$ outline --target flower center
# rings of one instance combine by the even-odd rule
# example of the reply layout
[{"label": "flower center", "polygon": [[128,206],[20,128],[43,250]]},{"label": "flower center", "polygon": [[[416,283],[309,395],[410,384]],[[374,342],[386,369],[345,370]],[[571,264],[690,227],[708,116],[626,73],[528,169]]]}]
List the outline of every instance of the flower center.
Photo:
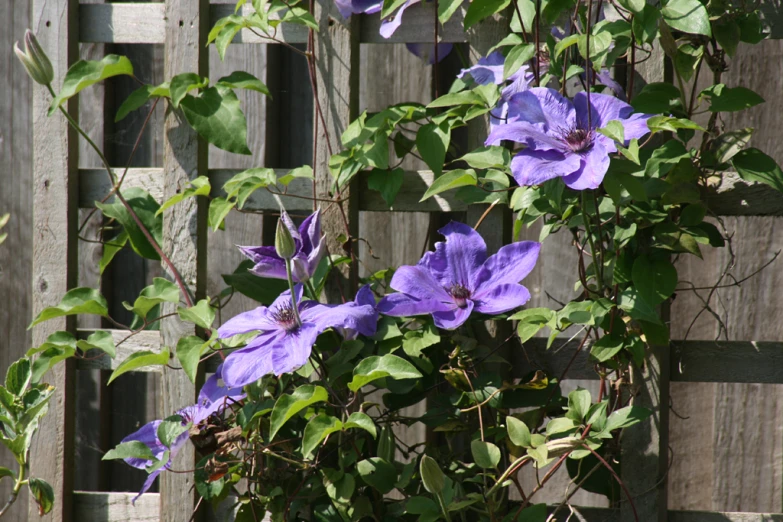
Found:
[{"label": "flower center", "polygon": [[463,285],[459,284],[453,284],[450,286],[445,288],[448,293],[452,296],[457,305],[461,308],[465,308],[467,305],[467,301],[471,295],[471,291]]},{"label": "flower center", "polygon": [[570,150],[574,152],[583,152],[587,150],[592,146],[594,139],[594,131],[577,127],[575,127],[562,132],[561,139]]},{"label": "flower center", "polygon": [[273,314],[275,320],[284,330],[289,332],[295,330],[298,326],[296,322],[296,316],[290,304],[277,309]]}]

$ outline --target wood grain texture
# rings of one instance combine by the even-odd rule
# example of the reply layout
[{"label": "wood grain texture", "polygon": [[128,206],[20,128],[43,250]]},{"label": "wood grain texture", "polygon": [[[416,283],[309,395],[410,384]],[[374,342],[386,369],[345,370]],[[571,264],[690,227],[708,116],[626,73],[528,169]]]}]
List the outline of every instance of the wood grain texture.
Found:
[{"label": "wood grain texture", "polygon": [[[354,17],[344,20],[332,0],[316,0],[314,16],[321,29],[315,37],[314,55],[316,59],[315,76],[317,90],[316,97],[321,109],[324,125],[317,113],[314,118],[314,131],[317,141],[315,156],[316,195],[320,198],[331,198],[333,179],[328,168],[330,155],[342,149],[340,137],[350,122],[358,116],[360,55],[358,35],[359,17]],[[358,200],[355,181],[351,181],[340,193],[341,203],[319,203],[322,209],[322,226],[328,251],[332,255],[352,255],[356,248],[354,241],[358,236]],[[339,281],[327,283],[326,290],[330,302],[338,302],[342,295],[349,299],[353,294],[358,283],[358,263],[340,266]],[[344,243],[337,238],[341,235],[349,237]]]},{"label": "wood grain texture", "polygon": [[83,522],[158,522],[160,518],[159,510],[160,500],[160,495],[156,493],[147,493],[142,496],[132,505],[132,499],[137,493],[110,493],[86,491],[74,491],[74,519]]},{"label": "wood grain texture", "polygon": [[[206,275],[206,209],[197,198],[190,198],[167,210],[164,215],[162,248],[177,268],[184,282],[197,299],[204,295]],[[168,78],[185,71],[192,71],[204,77],[207,73],[207,52],[205,45],[208,28],[208,1],[173,0],[166,3],[166,39],[164,76]],[[165,122],[164,167],[164,198],[168,199],[190,180],[206,173],[207,163],[207,148],[179,111],[170,111]],[[161,505],[161,520],[168,522],[189,522],[195,501],[193,476],[189,474],[165,473],[160,477]],[[162,409],[165,417],[196,400],[196,388],[182,371],[164,369],[162,380]],[[161,323],[161,346],[175,347],[179,338],[196,333],[194,326],[175,317]],[[186,445],[171,462],[174,469],[192,469],[195,464],[195,453],[192,445]],[[168,302],[161,310],[161,315],[175,312],[176,306]],[[168,268],[164,267],[167,278],[174,279]]]},{"label": "wood grain texture", "polygon": [[[58,303],[64,294],[77,283],[78,250],[76,233],[78,210],[76,199],[78,195],[77,175],[78,147],[74,132],[60,113],[49,119],[47,113],[52,99],[45,87],[35,84],[33,90],[33,287],[33,314]],[[31,475],[48,481],[53,488],[55,499],[51,512],[42,520],[59,522],[71,520],[73,468],[74,389],[73,362],[69,361],[54,368],[45,379],[57,389],[49,404],[49,413],[42,421],[30,450]],[[54,84],[59,85],[68,67],[77,58],[76,31],[78,2],[71,0],[53,3],[42,0],[35,0],[33,4],[32,28],[43,48],[47,50],[54,69]],[[59,330],[74,330],[75,317],[46,321],[32,330],[33,345],[39,345],[52,333]],[[78,120],[78,105],[74,99],[65,106],[70,115]],[[38,507],[30,500],[28,518],[38,517]]]},{"label": "wood grain texture", "polygon": [[[32,140],[31,81],[13,52],[4,52],[0,57],[0,79],[4,87],[0,91],[0,179],[3,188],[0,192],[0,215],[10,212],[10,220],[2,230],[9,235],[0,247],[0,298],[13,305],[14,313],[1,313],[0,318],[0,375],[4,375],[9,365],[23,355],[31,343],[31,332],[26,329],[32,317],[31,275],[32,267],[32,253],[31,236],[33,232],[32,199]],[[24,28],[30,26],[31,13],[29,0],[13,0],[0,3],[0,16],[11,25],[0,36],[0,43],[3,49],[10,49],[14,42],[23,40]],[[11,520],[22,522],[27,520],[27,493],[24,488],[17,502],[10,507],[6,516]],[[11,453],[3,445],[0,449],[0,466],[14,469],[17,463]],[[8,499],[13,485],[11,480],[0,481],[0,499]]]}]

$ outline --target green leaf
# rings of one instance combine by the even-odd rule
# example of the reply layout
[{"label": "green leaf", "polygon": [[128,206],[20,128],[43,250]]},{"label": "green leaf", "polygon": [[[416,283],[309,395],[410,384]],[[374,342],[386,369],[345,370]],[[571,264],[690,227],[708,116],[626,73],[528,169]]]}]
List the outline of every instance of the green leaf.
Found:
[{"label": "green leaf", "polygon": [[396,469],[394,466],[385,460],[378,457],[374,457],[357,462],[356,469],[364,482],[383,494],[389,493],[393,489],[398,477]]},{"label": "green leaf", "polygon": [[505,148],[497,146],[488,146],[486,147],[481,147],[464,155],[460,160],[464,161],[472,167],[479,169],[500,168],[504,168],[510,166],[511,154],[509,150]]},{"label": "green leaf", "polygon": [[33,368],[32,381],[38,383],[47,372],[57,364],[62,361],[74,356],[76,352],[75,347],[50,347],[38,354],[33,363]]},{"label": "green leaf", "polygon": [[248,271],[255,265],[251,260],[244,260],[237,268],[233,274],[226,274],[222,275],[224,282],[228,285],[233,287],[237,291],[264,305],[270,305],[284,291],[288,288],[286,280],[263,278],[254,275]]},{"label": "green leaf", "polygon": [[82,287],[68,291],[57,306],[47,307],[38,314],[29,327],[30,328],[42,322],[55,318],[65,316],[81,314],[90,314],[108,317],[108,303],[98,290],[90,288]]},{"label": "green leaf", "polygon": [[616,429],[626,428],[644,420],[652,414],[652,412],[645,408],[637,406],[627,406],[611,413],[607,419],[606,424],[603,431],[608,433]]},{"label": "green leaf", "polygon": [[107,78],[119,75],[133,75],[133,68],[131,63],[126,57],[111,54],[98,61],[78,60],[66,73],[61,90],[54,99],[49,110],[48,115],[50,116],[67,100],[86,88]]},{"label": "green leaf", "polygon": [[395,198],[403,184],[404,176],[404,171],[400,167],[392,170],[386,170],[374,169],[369,173],[368,180],[368,188],[380,192],[382,197],[389,208],[392,208]]},{"label": "green leaf", "polygon": [[443,491],[445,484],[445,477],[437,462],[432,458],[426,454],[422,456],[419,467],[420,474],[424,488],[431,494],[438,495]]},{"label": "green leaf", "polygon": [[450,141],[450,128],[445,124],[438,125],[430,123],[423,126],[418,130],[416,138],[416,144],[419,152],[422,158],[436,176],[441,174],[445,160],[446,154]]},{"label": "green leaf", "polygon": [[445,24],[462,4],[462,0],[443,0],[438,3],[438,19],[441,24]]},{"label": "green leaf", "polygon": [[198,326],[205,329],[211,328],[213,321],[214,323],[216,313],[214,308],[210,304],[209,299],[201,299],[195,306],[188,308],[178,307],[177,312],[181,320],[193,323]]},{"label": "green leaf", "polygon": [[[607,32],[599,32],[596,34],[591,35],[589,43],[590,45],[590,50],[589,59],[597,63],[601,62],[603,57],[609,49],[612,42],[612,35]],[[587,53],[587,39],[586,35],[580,35],[578,42],[578,49],[581,56],[586,59],[588,58]]]},{"label": "green leaf", "polygon": [[476,186],[478,182],[478,178],[474,169],[455,169],[447,172],[436,178],[432,184],[425,192],[420,201],[421,202],[435,195],[445,191],[464,186]]},{"label": "green leaf", "polygon": [[698,0],[669,0],[661,10],[661,14],[665,22],[674,29],[687,33],[704,35],[709,37],[712,36],[708,12],[703,4]]},{"label": "green leaf", "polygon": [[547,505],[543,503],[530,506],[521,511],[519,517],[516,517],[516,522],[546,522],[547,518]]},{"label": "green leaf", "polygon": [[302,455],[306,457],[310,455],[323,440],[330,434],[341,430],[343,426],[342,422],[337,418],[320,413],[309,421],[304,430],[301,447]]},{"label": "green leaf", "polygon": [[604,334],[591,348],[591,354],[598,362],[605,362],[613,357],[622,350],[624,342],[623,338],[619,336]]},{"label": "green leaf", "polygon": [[162,420],[158,426],[156,434],[161,443],[167,448],[171,449],[175,442],[181,435],[189,430],[190,423],[183,423],[183,418],[179,415],[174,415]]},{"label": "green leaf", "polygon": [[131,308],[126,305],[128,309],[138,315],[142,318],[146,318],[147,314],[156,306],[163,302],[177,303],[179,300],[179,287],[174,283],[162,278],[153,278],[153,284],[144,288]]},{"label": "green leaf", "polygon": [[41,517],[52,510],[54,502],[54,492],[52,487],[49,483],[42,479],[36,478],[30,478],[28,482],[28,487],[33,498],[38,506],[38,512]]},{"label": "green leaf", "polygon": [[489,442],[485,442],[480,440],[473,440],[471,443],[471,453],[476,464],[480,467],[486,469],[495,469],[500,461],[501,455],[500,449],[496,445]]},{"label": "green leaf", "polygon": [[112,333],[105,331],[96,331],[89,335],[87,339],[77,341],[76,346],[85,352],[91,349],[96,349],[102,351],[113,358],[116,356],[116,351]]},{"label": "green leaf", "polygon": [[546,434],[548,437],[550,436],[568,432],[574,429],[578,425],[572,419],[564,417],[557,417],[552,419],[547,423],[546,430]]},{"label": "green leaf", "polygon": [[202,78],[198,75],[194,73],[183,73],[173,77],[170,82],[170,86],[171,102],[173,107],[177,108],[184,97],[192,90],[206,88],[209,84],[209,78]]},{"label": "green leaf", "polygon": [[206,88],[196,97],[188,95],[181,101],[180,105],[189,124],[206,140],[220,149],[235,153],[248,155],[252,154],[247,145],[246,135],[247,131],[247,123],[236,94],[230,89],[220,86]]},{"label": "green leaf", "polygon": [[509,317],[509,320],[518,320],[517,331],[521,342],[523,343],[529,340],[551,320],[556,316],[553,311],[546,308],[533,308],[523,310]]},{"label": "green leaf", "polygon": [[632,280],[639,294],[645,302],[650,305],[655,306],[661,303],[669,297],[673,293],[678,281],[677,271],[668,259],[652,259],[646,256],[639,256],[634,262],[632,270]]},{"label": "green leaf", "polygon": [[102,458],[102,460],[113,460],[120,459],[133,458],[156,461],[157,460],[149,447],[142,442],[136,440],[119,444],[113,449],[107,452]]},{"label": "green leaf", "polygon": [[657,324],[661,324],[661,320],[653,306],[649,304],[640,297],[635,287],[631,287],[622,291],[618,297],[618,307],[627,312],[633,319],[642,320]]},{"label": "green leaf", "polygon": [[404,352],[412,358],[422,356],[422,350],[439,342],[441,338],[436,327],[432,323],[428,323],[416,330],[412,330],[406,331],[402,343]]},{"label": "green leaf", "polygon": [[103,253],[99,265],[99,274],[102,275],[105,270],[118,252],[124,247],[127,242],[129,237],[127,231],[123,229],[115,238],[110,240],[103,245]]},{"label": "green leaf", "polygon": [[508,435],[511,442],[517,446],[526,448],[531,446],[531,435],[528,426],[522,421],[514,417],[508,416],[506,419],[506,423]]},{"label": "green leaf", "polygon": [[138,109],[148,102],[152,98],[157,98],[169,96],[170,92],[168,84],[163,84],[159,86],[144,85],[133,92],[128,96],[118,109],[115,118],[115,123],[124,119],[129,113]]},{"label": "green leaf", "polygon": [[717,84],[704,89],[699,96],[710,98],[710,106],[709,110],[712,112],[729,112],[740,111],[757,105],[766,102],[763,98],[755,92],[745,87],[737,87],[731,88],[727,87],[723,84]]},{"label": "green leaf", "polygon": [[230,212],[236,205],[236,201],[227,199],[222,197],[217,197],[211,201],[208,213],[208,226],[215,231],[219,229],[224,229],[224,220]]},{"label": "green leaf", "polygon": [[342,429],[357,428],[363,429],[372,435],[373,439],[377,437],[377,432],[375,424],[371,418],[367,414],[360,412],[353,412],[345,422]]},{"label": "green leaf", "polygon": [[30,359],[25,357],[18,360],[11,364],[6,373],[5,386],[6,390],[12,394],[21,397],[30,382],[32,378],[32,365]]},{"label": "green leaf", "polygon": [[[146,259],[160,260],[160,257],[143,232],[126,208],[119,200],[115,199],[112,203],[95,203],[105,216],[114,219],[121,224],[127,233],[134,251]],[[124,198],[158,245],[162,245],[162,216],[156,215],[160,205],[148,192],[140,188],[132,187],[121,191]]]},{"label": "green leaf", "polygon": [[531,60],[535,54],[535,45],[533,44],[524,43],[513,47],[506,57],[504,64],[504,79],[508,79],[510,76],[519,71],[523,64]]},{"label": "green leaf", "polygon": [[257,78],[251,74],[244,71],[235,71],[229,75],[221,78],[218,80],[217,85],[224,86],[233,89],[243,89],[255,91],[263,94],[271,98],[271,94],[267,86]]},{"label": "green leaf", "polygon": [[227,194],[229,198],[236,198],[238,208],[243,207],[249,197],[257,190],[276,183],[276,177],[273,169],[267,168],[251,168],[238,173],[224,183],[223,189]]},{"label": "green leaf", "polygon": [[15,480],[16,478],[16,473],[8,468],[2,467],[0,467],[0,480],[1,480],[6,477],[9,477]]},{"label": "green leaf", "polygon": [[597,129],[600,133],[621,144],[625,143],[624,132],[624,127],[622,123],[618,120],[610,120],[603,128]]},{"label": "green leaf", "polygon": [[581,388],[578,388],[568,394],[568,417],[573,420],[579,423],[584,419],[591,405],[591,395],[589,391]]},{"label": "green leaf", "polygon": [[459,92],[446,94],[434,100],[427,105],[428,108],[436,108],[453,106],[458,105],[485,105],[484,99],[477,93],[471,90],[468,90]]},{"label": "green leaf", "polygon": [[394,379],[417,379],[422,377],[421,373],[408,361],[392,354],[387,354],[383,356],[374,356],[368,357],[360,362],[353,371],[353,379],[348,385],[350,390],[356,392],[363,386],[373,381],[381,378],[390,377]]},{"label": "green leaf", "polygon": [[211,190],[211,186],[208,177],[204,176],[200,176],[189,182],[188,187],[184,190],[174,195],[166,201],[161,206],[156,212],[156,216],[162,214],[165,210],[174,205],[187,198],[198,196],[209,196]]},{"label": "green leaf", "polygon": [[176,350],[176,356],[181,366],[191,382],[195,383],[198,366],[201,356],[210,344],[197,336],[186,336],[180,338],[177,343]]},{"label": "green leaf", "polygon": [[473,25],[486,18],[505,9],[510,4],[510,0],[472,0],[465,15],[464,24],[464,28],[467,29]]},{"label": "green leaf", "polygon": [[169,362],[170,355],[168,347],[164,347],[160,353],[145,351],[134,352],[121,363],[118,366],[111,375],[107,384],[111,384],[116,378],[123,374],[137,369],[143,367],[157,365],[163,366]]},{"label": "green leaf", "polygon": [[278,178],[277,182],[287,187],[294,179],[303,178],[314,180],[315,179],[312,168],[312,167],[305,165],[291,170],[286,174]]},{"label": "green leaf", "polygon": [[626,9],[636,14],[641,13],[644,9],[646,2],[643,0],[619,0],[620,5]]},{"label": "green leaf", "polygon": [[440,512],[440,509],[437,503],[431,499],[423,496],[418,496],[409,498],[405,505],[405,513],[417,515],[431,514],[434,516],[438,516]]},{"label": "green leaf", "polygon": [[269,440],[271,441],[282,426],[292,417],[305,408],[315,403],[328,401],[328,393],[323,387],[312,385],[303,385],[298,388],[291,394],[285,394],[279,397],[274,406],[270,419],[270,431]]},{"label": "green leaf", "polygon": [[743,180],[753,182],[760,182],[768,185],[783,193],[783,173],[774,159],[755,148],[750,148],[740,152],[733,157],[731,162],[738,174]]}]

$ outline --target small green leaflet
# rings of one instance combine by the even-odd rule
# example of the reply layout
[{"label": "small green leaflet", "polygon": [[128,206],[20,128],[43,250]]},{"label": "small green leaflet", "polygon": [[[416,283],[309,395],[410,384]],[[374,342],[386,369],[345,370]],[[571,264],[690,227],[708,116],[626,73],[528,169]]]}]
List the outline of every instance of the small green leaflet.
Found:
[{"label": "small green leaflet", "polygon": [[210,143],[221,149],[238,154],[248,155],[252,154],[247,145],[246,137],[247,131],[247,122],[245,116],[240,107],[239,99],[231,89],[219,85],[204,90],[196,96],[188,95],[181,100],[180,106],[188,122],[195,131]]},{"label": "small green leaflet", "polygon": [[425,192],[420,201],[421,202],[439,193],[456,188],[466,186],[476,186],[478,182],[476,172],[472,169],[455,169],[447,172],[435,179],[431,186]]},{"label": "small green leaflet", "polygon": [[708,13],[704,5],[698,0],[669,0],[661,10],[661,14],[667,25],[674,29],[682,31],[686,33],[703,35],[708,37],[712,36],[709,17]]},{"label": "small green leaflet", "polygon": [[164,347],[160,353],[148,351],[141,351],[133,353],[121,363],[117,367],[111,375],[107,384],[111,384],[116,378],[123,374],[143,367],[156,365],[161,366],[168,364],[170,355],[168,347]]},{"label": "small green leaflet", "polygon": [[298,388],[291,394],[285,394],[279,397],[274,406],[270,419],[270,431],[269,440],[272,440],[282,426],[292,417],[305,408],[317,402],[325,402],[328,398],[328,393],[323,387],[312,385],[303,385]]},{"label": "small green leaflet", "polygon": [[383,356],[371,356],[361,361],[356,367],[353,372],[353,379],[348,385],[349,389],[354,392],[359,390],[363,386],[375,380],[386,377],[390,377],[396,379],[417,379],[422,377],[421,373],[409,362],[397,356],[391,354],[387,354]]},{"label": "small green leaflet", "polygon": [[65,101],[79,93],[83,89],[110,77],[121,75],[133,75],[133,68],[131,62],[124,56],[109,54],[99,61],[80,60],[70,67],[64,78],[62,88],[53,101],[47,115],[51,116]]},{"label": "small green leaflet", "polygon": [[98,290],[90,288],[82,287],[68,291],[63,297],[59,304],[55,306],[46,308],[39,313],[28,328],[31,328],[40,323],[57,317],[81,314],[90,314],[108,317],[108,303]]}]

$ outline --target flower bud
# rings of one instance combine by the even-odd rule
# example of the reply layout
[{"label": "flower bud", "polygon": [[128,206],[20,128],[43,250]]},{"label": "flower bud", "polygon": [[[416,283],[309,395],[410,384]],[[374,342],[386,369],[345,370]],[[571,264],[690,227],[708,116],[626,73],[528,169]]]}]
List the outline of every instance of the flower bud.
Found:
[{"label": "flower bud", "polygon": [[30,77],[36,82],[42,85],[48,85],[53,81],[54,75],[51,63],[32,32],[27,30],[25,34],[25,51],[20,50],[17,41],[14,46],[14,51],[16,55],[22,63]]},{"label": "flower bud", "polygon": [[290,260],[296,252],[296,244],[292,236],[290,231],[282,218],[278,221],[275,239],[275,248],[277,255],[284,259]]},{"label": "flower bud", "polygon": [[28,29],[25,34],[25,43],[26,53],[32,58],[33,62],[37,65],[38,69],[42,72],[47,84],[51,83],[54,78],[54,72],[51,62],[39,43],[35,35]]},{"label": "flower bud", "polygon": [[440,494],[445,485],[445,481],[444,474],[435,460],[425,454],[420,461],[420,473],[424,487],[429,492],[433,494]]}]

